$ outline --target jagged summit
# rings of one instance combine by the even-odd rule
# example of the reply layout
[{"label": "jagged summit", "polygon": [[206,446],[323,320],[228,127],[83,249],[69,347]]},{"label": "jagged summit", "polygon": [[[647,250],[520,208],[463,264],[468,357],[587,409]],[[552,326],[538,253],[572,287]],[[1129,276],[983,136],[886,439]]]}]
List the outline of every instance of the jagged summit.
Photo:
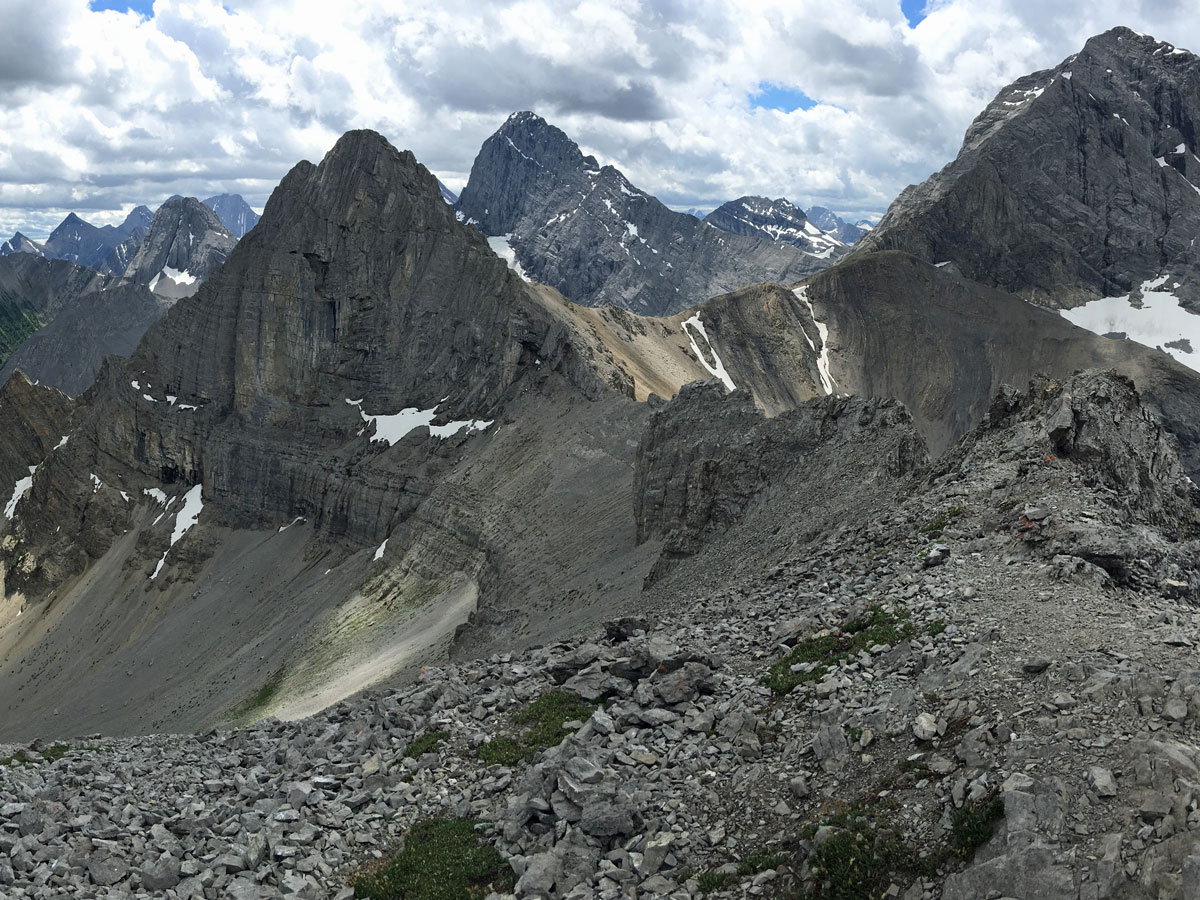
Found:
[{"label": "jagged summit", "polygon": [[934,263],[951,262],[966,276],[1050,305],[1066,306],[1097,297],[1130,293],[1146,280],[1170,271],[1183,283],[1180,295],[1196,299],[1194,236],[1200,228],[1200,62],[1188,52],[1122,27],[1090,39],[1082,50],[1054,68],[1026,76],[1005,87],[969,127],[957,158],[922,185],[907,188],[860,246],[866,249],[901,249]]},{"label": "jagged summit", "polygon": [[583,155],[578,146],[564,132],[533,112],[524,111],[511,114],[498,131],[485,141],[472,167],[471,177],[458,198],[456,208],[488,235],[511,234],[531,207],[540,204],[539,193],[552,189],[556,182],[582,171],[597,171],[601,168],[594,157]]},{"label": "jagged summit", "polygon": [[528,278],[553,286],[577,304],[618,306],[646,315],[673,314],[710,297],[759,281],[793,282],[828,265],[824,257],[764,238],[730,234],[671,210],[632,183],[617,169],[584,154],[565,133],[529,111],[512,114],[483,145],[455,209],[459,214],[512,251],[513,261]]},{"label": "jagged summit", "polygon": [[160,207],[136,254],[130,262],[126,272],[127,277],[136,283],[146,285],[155,293],[164,298],[176,299],[194,294],[200,283],[224,262],[236,241],[211,209],[196,199],[176,196],[170,199]]}]

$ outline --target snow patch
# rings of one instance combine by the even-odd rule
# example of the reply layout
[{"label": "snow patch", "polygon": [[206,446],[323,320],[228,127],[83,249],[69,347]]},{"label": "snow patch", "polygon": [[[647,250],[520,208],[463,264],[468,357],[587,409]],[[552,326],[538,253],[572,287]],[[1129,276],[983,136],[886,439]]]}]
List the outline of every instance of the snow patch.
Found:
[{"label": "snow patch", "polygon": [[[1170,276],[1165,275],[1156,279],[1146,280],[1141,286],[1142,308],[1131,306],[1128,297],[1109,297],[1091,301],[1074,309],[1060,310],[1059,315],[1075,324],[1097,334],[1123,333],[1130,339],[1165,352],[1187,367],[1200,372],[1200,316],[1187,311],[1169,290],[1161,290]],[[1187,342],[1181,346],[1168,347],[1167,343]]]},{"label": "snow patch", "polygon": [[52,450],[57,450],[67,445],[69,439],[69,435],[64,435],[61,439],[55,446]]},{"label": "snow patch", "polygon": [[5,518],[11,520],[15,514],[15,510],[19,502],[32,488],[33,476],[32,474],[17,481],[11,498],[6,505],[4,511]]},{"label": "snow patch", "polygon": [[[726,386],[729,391],[733,391],[736,387],[719,356],[708,337],[704,326],[698,313],[683,322],[681,326],[689,338],[692,351],[706,371],[713,376],[719,378]],[[690,325],[702,337],[714,360],[714,364],[710,364],[700,349],[692,332],[688,327]]]},{"label": "snow patch", "polygon": [[373,561],[377,561],[382,559],[384,555],[389,539],[384,540],[380,546],[377,549],[373,557]]},{"label": "snow patch", "polygon": [[[828,326],[816,319],[813,304],[807,296],[807,290],[804,286],[794,289],[794,294],[806,305],[816,326],[821,343],[821,348],[818,357],[818,372],[824,389],[827,395],[833,395],[836,384],[831,374],[829,361]],[[812,341],[808,340],[810,347],[812,346]]]},{"label": "snow patch", "polygon": [[525,281],[530,281],[523,268],[516,258],[515,251],[510,242],[511,234],[488,237],[487,240],[490,247],[495,254],[505,260],[509,268]]},{"label": "snow patch", "polygon": [[151,580],[155,579],[164,565],[169,549],[177,543],[191,527],[196,524],[203,507],[202,500],[202,486],[198,484],[194,486],[185,494],[182,508],[177,512],[175,524],[168,549],[160,560],[151,576]]},{"label": "snow patch", "polygon": [[147,488],[143,490],[143,494],[151,498],[159,505],[166,505],[167,501],[167,496],[163,491],[157,488]]},{"label": "snow patch", "polygon": [[291,527],[305,521],[305,517],[301,516],[296,516],[291,522],[279,527],[277,533],[281,533],[287,530]]},{"label": "snow patch", "polygon": [[362,408],[362,400],[346,399],[347,404],[357,407],[364,422],[375,424],[376,432],[372,440],[385,442],[392,446],[416,428],[427,427],[431,435],[440,438],[449,437],[464,429],[469,431],[485,430],[492,425],[494,420],[469,420],[455,421],[439,426],[431,425],[441,404],[430,409],[422,410],[415,407],[405,408],[394,414],[371,415]]}]

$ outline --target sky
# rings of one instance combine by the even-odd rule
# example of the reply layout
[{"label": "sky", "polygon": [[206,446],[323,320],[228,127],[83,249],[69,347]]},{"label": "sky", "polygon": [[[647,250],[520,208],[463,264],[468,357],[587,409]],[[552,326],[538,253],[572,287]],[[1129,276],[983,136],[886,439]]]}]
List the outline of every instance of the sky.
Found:
[{"label": "sky", "polygon": [[371,127],[416,156],[455,191],[463,187],[480,144],[514,111],[532,109],[675,209],[709,209],[743,194],[761,194],[833,209],[851,220],[878,217],[905,185],[922,181],[954,157],[969,122],[1005,84],[1026,73],[1051,67],[1078,50],[1089,37],[1120,23],[1185,48],[1200,48],[1200,19],[1191,0],[752,0],[272,0],[0,0],[0,239],[18,230],[41,239],[71,210],[96,224],[117,223],[136,204],[155,207],[171,194],[241,193],[258,209],[284,174],[303,158],[317,163],[346,129]]}]

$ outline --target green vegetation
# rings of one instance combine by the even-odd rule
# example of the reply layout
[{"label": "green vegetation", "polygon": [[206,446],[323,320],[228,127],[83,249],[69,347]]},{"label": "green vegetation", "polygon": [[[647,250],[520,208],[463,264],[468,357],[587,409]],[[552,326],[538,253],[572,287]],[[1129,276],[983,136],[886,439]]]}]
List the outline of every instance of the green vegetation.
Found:
[{"label": "green vegetation", "polygon": [[[62,743],[55,743],[40,751],[34,751],[45,760],[52,762],[60,760],[72,749],[67,745]],[[22,749],[6,759],[0,759],[0,767],[23,766],[36,764],[37,760],[31,759],[27,752]],[[98,748],[85,748],[89,750]]]},{"label": "green vegetation", "polygon": [[440,731],[427,731],[408,745],[405,753],[406,757],[418,758],[424,754],[436,750],[440,744],[446,740],[449,735]]},{"label": "green vegetation", "polygon": [[235,707],[230,714],[231,719],[238,724],[248,724],[258,719],[268,706],[280,692],[285,678],[285,669],[281,667],[272,673],[264,684],[259,688],[257,692]]},{"label": "green vegetation", "polygon": [[[916,632],[906,611],[889,612],[874,604],[862,616],[846,625],[841,634],[808,638],[799,642],[792,651],[773,665],[763,680],[767,687],[777,694],[786,694],[802,683],[815,682],[823,678],[831,666],[842,662],[862,651],[879,644],[892,645],[915,636]],[[809,672],[792,672],[791,666],[805,663],[816,664]]]},{"label": "green vegetation", "polygon": [[945,513],[921,526],[919,530],[920,534],[929,534],[935,532],[941,532],[957,518],[963,515],[966,511],[964,507],[959,506],[955,506],[946,511]]},{"label": "green vegetation", "polygon": [[18,750],[15,754],[5,759],[0,759],[0,767],[24,766],[28,764],[29,760],[24,750]]},{"label": "green vegetation", "polygon": [[510,893],[515,884],[513,873],[493,846],[480,842],[475,830],[478,823],[472,820],[435,819],[418,823],[408,832],[399,851],[362,867],[351,875],[349,880],[355,890],[355,897],[373,900],[479,900],[492,892]]},{"label": "green vegetation", "polygon": [[23,342],[43,325],[36,315],[29,309],[15,309],[6,305],[0,305],[0,366],[6,361],[9,355],[17,349]]},{"label": "green vegetation", "polygon": [[948,841],[951,851],[962,859],[969,861],[978,849],[991,838],[999,821],[1004,815],[1004,800],[996,793],[992,793],[971,804],[966,804],[951,813],[951,829]]},{"label": "green vegetation", "polygon": [[709,893],[722,890],[727,887],[736,880],[737,876],[731,872],[725,872],[714,869],[697,875],[697,883],[702,893]]},{"label": "green vegetation", "polygon": [[747,855],[738,863],[738,874],[742,876],[752,876],[770,869],[777,868],[787,862],[789,855],[777,849],[763,849]]},{"label": "green vegetation", "polygon": [[[993,836],[996,824],[1004,814],[1002,798],[992,794],[952,812],[950,829],[945,842],[934,845],[924,856],[861,810],[854,809],[825,821],[831,831],[809,857],[808,864],[816,882],[809,895],[812,900],[875,900],[884,893],[892,881],[908,881],[919,876],[930,877],[955,861],[970,862],[977,849]],[[819,829],[812,827],[809,835],[814,837]]]},{"label": "green vegetation", "polygon": [[479,759],[486,764],[514,765],[522,761],[528,761],[538,752],[558,744],[563,738],[564,724],[569,721],[587,719],[599,704],[586,702],[576,694],[563,691],[553,691],[543,695],[513,716],[512,723],[522,728],[516,736],[499,737],[478,747],[476,753]]}]

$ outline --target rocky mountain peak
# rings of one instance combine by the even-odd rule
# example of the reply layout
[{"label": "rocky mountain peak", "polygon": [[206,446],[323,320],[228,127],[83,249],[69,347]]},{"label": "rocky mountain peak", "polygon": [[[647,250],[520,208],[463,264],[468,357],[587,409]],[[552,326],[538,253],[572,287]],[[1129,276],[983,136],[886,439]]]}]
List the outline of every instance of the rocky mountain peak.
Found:
[{"label": "rocky mountain peak", "polygon": [[498,131],[485,141],[473,164],[469,181],[459,197],[456,207],[468,221],[474,221],[486,235],[511,234],[539,195],[557,182],[586,170],[600,169],[594,157],[583,155],[578,146],[561,130],[534,113],[526,111],[511,114]]},{"label": "rocky mountain peak", "polygon": [[694,217],[673,211],[634,184],[616,168],[585,155],[566,134],[531,112],[515,113],[482,146],[456,208],[460,217],[499,239],[498,247],[530,279],[553,286],[574,302],[586,305],[612,305],[651,315],[672,314],[708,298],[760,281],[792,282],[829,264],[823,256],[779,243],[764,234],[731,234],[698,222]]},{"label": "rocky mountain peak", "polygon": [[224,262],[236,241],[220,221],[214,212],[195,198],[173,197],[159,208],[145,237],[128,266],[126,274],[134,282],[146,285],[161,297],[176,299],[194,294],[202,281]]},{"label": "rocky mountain peak", "polygon": [[1178,296],[1200,300],[1192,240],[1200,224],[1200,62],[1188,52],[1120,27],[1091,39],[1081,51],[1053,68],[1025,76],[1005,87],[971,125],[956,159],[922,185],[907,188],[862,245],[869,249],[901,249],[934,263],[951,262],[966,276],[1050,305],[1067,306],[1098,297],[1124,295],[1154,276],[1171,271],[1184,283]]}]

